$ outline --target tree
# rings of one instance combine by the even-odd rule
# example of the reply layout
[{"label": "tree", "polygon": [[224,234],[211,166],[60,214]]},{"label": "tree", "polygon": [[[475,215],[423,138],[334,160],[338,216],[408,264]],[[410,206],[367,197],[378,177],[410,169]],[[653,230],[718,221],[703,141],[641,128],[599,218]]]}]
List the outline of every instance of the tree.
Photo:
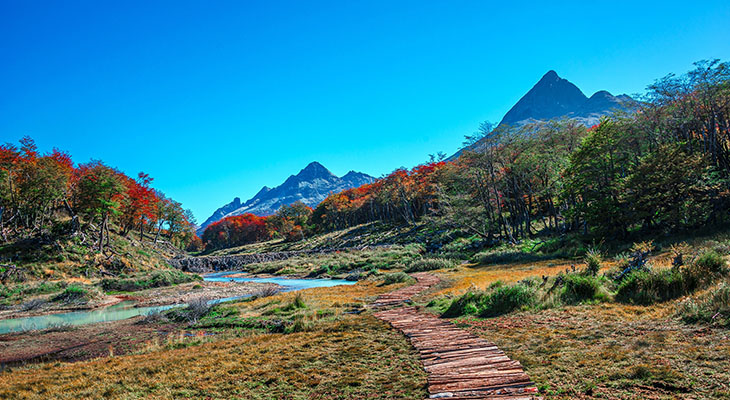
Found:
[{"label": "tree", "polygon": [[624,202],[629,205],[637,220],[644,221],[647,228],[659,227],[667,231],[685,227],[695,226],[706,223],[712,210],[710,200],[724,182],[716,179],[708,161],[702,154],[689,154],[678,144],[662,144],[641,159],[638,165],[627,178],[623,186]]},{"label": "tree", "polygon": [[637,163],[641,153],[639,148],[635,147],[628,130],[618,122],[604,119],[599,125],[590,131],[577,150],[570,155],[569,164],[565,172],[565,183],[563,197],[571,205],[567,212],[567,217],[574,220],[575,225],[583,225],[585,229],[592,228],[600,235],[617,234],[625,236],[631,221],[626,212],[626,205],[622,201],[621,193],[623,180]]},{"label": "tree", "polygon": [[105,244],[109,245],[109,221],[111,216],[118,214],[125,196],[125,187],[120,173],[116,170],[103,164],[99,161],[93,161],[87,164],[79,166],[73,197],[75,208],[86,218],[86,222],[90,225],[98,221],[99,225],[98,230],[98,250],[103,251]]},{"label": "tree", "polygon": [[157,204],[154,190],[149,186],[153,179],[147,174],[140,172],[136,180],[129,178],[125,179],[126,194],[124,203],[122,207],[122,234],[127,234],[133,227],[138,226],[141,240],[143,236],[143,229],[146,224],[150,226],[155,217],[156,208]]},{"label": "tree", "polygon": [[266,222],[271,236],[277,236],[282,237],[288,241],[293,241],[302,240],[312,232],[312,228],[311,222],[313,210],[300,201],[298,201],[290,205],[282,205],[276,213],[266,219]]}]

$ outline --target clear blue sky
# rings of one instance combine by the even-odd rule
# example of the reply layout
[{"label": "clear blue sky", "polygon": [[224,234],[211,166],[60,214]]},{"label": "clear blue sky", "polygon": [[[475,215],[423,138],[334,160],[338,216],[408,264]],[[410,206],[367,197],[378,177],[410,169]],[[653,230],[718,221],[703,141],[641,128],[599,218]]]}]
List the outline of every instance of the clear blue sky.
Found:
[{"label": "clear blue sky", "polygon": [[143,170],[155,178],[155,186],[193,210],[200,222],[233,197],[249,198],[264,185],[274,186],[315,159],[340,176],[351,169],[379,176],[401,166],[414,166],[440,150],[451,155],[482,120],[497,121],[549,68],[573,82],[589,95],[604,88],[615,94],[642,92],[648,83],[671,72],[686,72],[694,61],[710,58],[730,59],[730,3],[726,0],[640,2],[602,1],[551,2],[415,1],[257,1],[64,1],[0,0],[0,142],[15,142],[24,135],[31,135],[43,151],[56,147],[69,151],[78,163],[99,158],[131,175]]}]

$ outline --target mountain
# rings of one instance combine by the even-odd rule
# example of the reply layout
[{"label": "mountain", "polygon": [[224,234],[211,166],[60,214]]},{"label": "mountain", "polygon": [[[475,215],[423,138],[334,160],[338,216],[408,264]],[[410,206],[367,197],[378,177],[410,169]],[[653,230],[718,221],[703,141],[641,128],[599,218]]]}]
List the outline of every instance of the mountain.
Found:
[{"label": "mountain", "polygon": [[559,77],[555,71],[551,70],[546,73],[505,115],[499,125],[520,126],[530,123],[560,118],[567,118],[574,119],[587,126],[591,126],[597,124],[602,116],[607,116],[618,110],[626,110],[632,106],[633,100],[627,95],[614,96],[606,90],[598,91],[589,98],[575,85],[566,79]]},{"label": "mountain", "polygon": [[207,226],[228,216],[239,215],[246,213],[250,213],[261,216],[273,215],[282,205],[289,205],[299,200],[311,207],[315,207],[330,194],[373,182],[375,178],[363,173],[351,171],[341,177],[336,176],[318,162],[312,162],[297,174],[289,177],[280,185],[271,189],[265,186],[253,197],[244,203],[237,197],[231,202],[216,210],[200,227],[197,232],[201,235]]},{"label": "mountain", "polygon": [[[604,90],[596,92],[589,98],[574,84],[558,75],[555,71],[550,70],[506,113],[498,127],[520,127],[528,124],[560,118],[569,118],[589,127],[598,123],[601,117],[610,115],[616,111],[623,111],[630,110],[636,102],[626,94],[615,96]],[[469,148],[479,148],[479,142]],[[461,150],[449,159],[457,158]]]}]

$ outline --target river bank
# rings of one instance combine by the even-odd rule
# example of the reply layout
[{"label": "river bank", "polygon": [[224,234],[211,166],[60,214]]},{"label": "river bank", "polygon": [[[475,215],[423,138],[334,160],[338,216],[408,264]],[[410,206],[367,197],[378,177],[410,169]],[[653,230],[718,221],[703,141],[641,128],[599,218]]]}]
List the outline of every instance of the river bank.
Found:
[{"label": "river bank", "polygon": [[133,301],[137,307],[145,307],[186,303],[196,298],[204,298],[212,300],[252,295],[265,289],[279,290],[280,286],[273,283],[245,281],[207,281],[203,280],[170,286],[160,287],[131,292],[121,292],[101,295],[82,302],[73,300],[65,301],[53,301],[54,295],[42,295],[34,297],[21,304],[14,305],[0,311],[0,320],[23,318],[71,312],[96,310],[118,304],[124,301]]}]

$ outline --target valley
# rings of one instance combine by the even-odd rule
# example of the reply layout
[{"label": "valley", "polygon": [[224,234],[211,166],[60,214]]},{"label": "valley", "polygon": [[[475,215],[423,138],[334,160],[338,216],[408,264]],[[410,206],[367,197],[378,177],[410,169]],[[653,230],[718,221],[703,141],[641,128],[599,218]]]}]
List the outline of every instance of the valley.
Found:
[{"label": "valley", "polygon": [[[416,165],[397,168],[377,178],[353,170],[339,177],[315,160],[274,188],[265,186],[247,202],[236,197],[198,225],[194,212],[157,188],[158,182],[145,172],[132,175],[96,159],[78,164],[63,150],[41,151],[30,136],[0,146],[0,399],[86,398],[93,399],[479,399],[729,399],[730,373],[730,64],[715,59],[697,62],[691,71],[658,79],[636,98],[600,90],[589,96],[551,69],[495,124],[483,121],[451,158],[441,151]],[[216,188],[196,189],[196,199],[208,197]]]}]

